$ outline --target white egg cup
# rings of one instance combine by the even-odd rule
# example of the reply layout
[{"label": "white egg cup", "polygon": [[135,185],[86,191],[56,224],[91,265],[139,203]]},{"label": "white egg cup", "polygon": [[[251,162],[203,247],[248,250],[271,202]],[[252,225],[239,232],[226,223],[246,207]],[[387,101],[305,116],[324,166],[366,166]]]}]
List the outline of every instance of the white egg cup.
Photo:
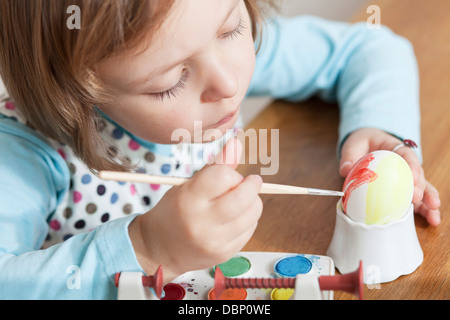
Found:
[{"label": "white egg cup", "polygon": [[327,255],[333,259],[336,267],[340,273],[347,273],[355,270],[358,266],[360,260],[363,260],[363,273],[364,283],[370,285],[392,281],[396,279],[400,276],[409,274],[415,271],[421,264],[423,260],[423,252],[419,242],[415,228],[413,206],[412,204],[401,219],[382,225],[368,225],[352,220],[343,212],[342,205],[342,199],[337,203],[337,212],[336,223],[333,237],[328,250]]}]

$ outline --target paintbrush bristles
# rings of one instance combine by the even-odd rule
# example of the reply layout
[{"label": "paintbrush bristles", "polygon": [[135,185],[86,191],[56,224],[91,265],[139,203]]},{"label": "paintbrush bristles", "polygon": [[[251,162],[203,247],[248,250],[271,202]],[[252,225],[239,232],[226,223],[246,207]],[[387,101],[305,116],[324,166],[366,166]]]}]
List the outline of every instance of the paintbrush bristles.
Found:
[{"label": "paintbrush bristles", "polygon": [[[184,178],[161,176],[154,176],[145,174],[121,172],[101,171],[99,174],[99,178],[106,180],[124,182],[142,183],[160,185],[170,185],[175,186],[182,185],[190,179]],[[261,187],[260,194],[285,194],[308,195],[337,196],[343,196],[343,192],[325,190],[313,189],[294,186],[267,183],[263,183]]]},{"label": "paintbrush bristles", "polygon": [[344,196],[344,192],[336,191],[325,190],[319,189],[314,189],[310,188],[309,190],[309,194],[312,195],[329,196],[335,196],[342,197]]}]

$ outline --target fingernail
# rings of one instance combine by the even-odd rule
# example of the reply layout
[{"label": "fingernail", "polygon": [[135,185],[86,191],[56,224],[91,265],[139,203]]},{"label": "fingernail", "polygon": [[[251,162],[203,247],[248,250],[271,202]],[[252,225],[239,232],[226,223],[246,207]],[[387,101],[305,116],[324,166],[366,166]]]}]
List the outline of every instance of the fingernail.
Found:
[{"label": "fingernail", "polygon": [[263,180],[261,176],[257,175],[252,175],[252,179],[253,179],[260,184],[264,183],[263,182]]},{"label": "fingernail", "polygon": [[350,161],[344,161],[346,162],[342,163],[341,168],[341,170],[345,168],[345,167],[352,166],[352,162]]},{"label": "fingernail", "polygon": [[430,224],[434,226],[438,226],[441,222],[440,212],[438,210],[436,213],[436,211],[432,213],[434,214],[430,214],[427,220],[428,220]]},{"label": "fingernail", "polygon": [[346,177],[348,173],[351,169],[353,165],[351,161],[345,161],[340,167],[340,168],[339,172],[342,177]]}]

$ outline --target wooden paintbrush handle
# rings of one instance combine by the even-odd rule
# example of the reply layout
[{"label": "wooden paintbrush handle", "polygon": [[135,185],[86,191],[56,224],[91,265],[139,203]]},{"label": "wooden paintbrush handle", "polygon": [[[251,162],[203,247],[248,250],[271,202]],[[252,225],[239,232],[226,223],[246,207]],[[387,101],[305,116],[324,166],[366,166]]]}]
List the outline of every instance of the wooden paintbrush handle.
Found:
[{"label": "wooden paintbrush handle", "polygon": [[[153,176],[145,174],[141,174],[122,172],[101,171],[99,174],[99,177],[104,180],[108,180],[126,182],[131,182],[138,183],[170,185],[175,186],[180,185],[190,180],[186,178],[171,177],[161,176]],[[267,183],[263,183],[261,189],[260,194],[303,194],[305,195],[309,193],[307,188]]]},{"label": "wooden paintbrush handle", "polygon": [[309,194],[309,192],[308,188],[284,185],[277,184],[263,183],[261,189],[260,194],[296,194],[305,195]]},{"label": "wooden paintbrush handle", "polygon": [[124,182],[142,183],[160,185],[170,185],[175,186],[183,184],[190,179],[184,178],[175,177],[159,176],[155,176],[144,174],[132,173],[122,172],[102,171],[98,173],[100,178],[104,180]]}]

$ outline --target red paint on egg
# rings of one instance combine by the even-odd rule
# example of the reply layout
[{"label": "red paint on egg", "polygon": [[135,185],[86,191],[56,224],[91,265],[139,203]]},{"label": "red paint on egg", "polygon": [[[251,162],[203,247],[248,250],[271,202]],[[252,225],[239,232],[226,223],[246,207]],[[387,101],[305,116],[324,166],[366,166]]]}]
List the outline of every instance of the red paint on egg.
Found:
[{"label": "red paint on egg", "polygon": [[368,168],[370,162],[374,160],[374,156],[372,152],[359,160],[350,171],[345,180],[343,188],[344,194],[342,201],[344,212],[348,211],[347,210],[347,204],[351,193],[356,189],[364,184],[372,182],[378,178],[378,175],[373,171]]}]

